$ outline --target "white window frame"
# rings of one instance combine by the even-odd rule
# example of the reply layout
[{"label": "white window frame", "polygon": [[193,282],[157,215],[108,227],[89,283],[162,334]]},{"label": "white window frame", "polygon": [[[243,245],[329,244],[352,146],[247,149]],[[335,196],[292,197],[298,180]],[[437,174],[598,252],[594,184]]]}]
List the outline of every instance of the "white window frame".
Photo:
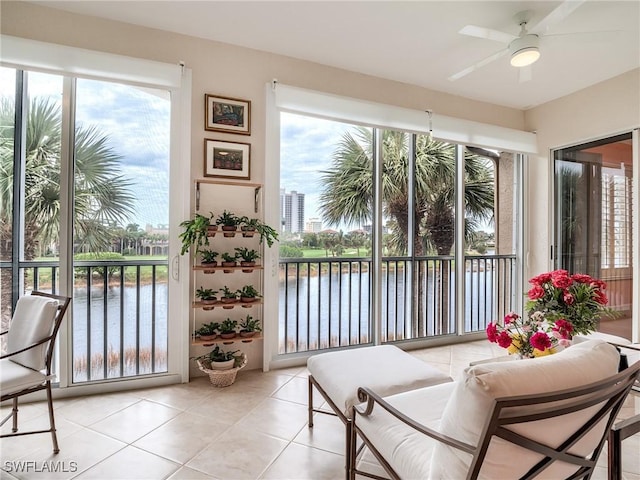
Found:
[{"label": "white window frame", "polygon": [[[523,154],[537,154],[537,134],[519,130],[450,117],[429,112],[383,104],[285,85],[274,80],[266,84],[266,123],[265,164],[271,166],[265,170],[265,223],[279,226],[280,164],[280,112],[287,112],[384,129],[397,130],[420,134],[431,134],[434,138],[454,144],[474,146]],[[279,317],[278,252],[276,248],[265,249],[264,261],[265,267],[264,306],[265,330],[263,368],[266,372],[273,366],[284,367],[296,364],[309,354],[293,355],[286,359],[278,359],[278,321]],[[373,315],[376,322],[376,306],[373,305]]]},{"label": "white window frame", "polygon": [[[0,34],[0,65],[11,68],[51,73],[69,77],[87,78],[169,90],[171,99],[169,217],[169,238],[178,238],[179,221],[190,216],[190,169],[183,168],[183,160],[191,157],[191,99],[192,72],[182,64],[176,65],[37,41]],[[72,385],[70,367],[71,349],[67,349],[67,355],[60,359],[59,386],[55,396],[69,396],[144,387],[189,381],[189,323],[188,319],[189,303],[189,259],[179,255],[179,242],[170,242],[168,257],[169,262],[168,335],[168,372],[143,378],[116,379],[93,383]],[[60,292],[64,295],[73,290],[72,277],[61,268],[60,283]],[[66,328],[60,329],[60,341],[68,345],[71,338],[71,321],[66,321]],[[72,257],[70,242],[66,242],[68,249],[60,254],[61,266]],[[61,231],[61,241],[70,233]],[[71,209],[62,209],[63,216]]]}]

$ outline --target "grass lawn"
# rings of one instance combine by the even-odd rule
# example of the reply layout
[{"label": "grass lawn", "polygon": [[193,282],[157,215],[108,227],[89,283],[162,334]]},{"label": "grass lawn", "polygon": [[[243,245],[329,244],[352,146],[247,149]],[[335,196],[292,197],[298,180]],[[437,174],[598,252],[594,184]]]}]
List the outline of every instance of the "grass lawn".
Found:
[{"label": "grass lawn", "polygon": [[333,258],[366,256],[366,249],[362,248],[364,249],[360,249],[360,256],[356,249],[345,249],[343,253],[338,257],[332,257],[331,252],[329,252],[324,249],[303,249],[303,258]]}]

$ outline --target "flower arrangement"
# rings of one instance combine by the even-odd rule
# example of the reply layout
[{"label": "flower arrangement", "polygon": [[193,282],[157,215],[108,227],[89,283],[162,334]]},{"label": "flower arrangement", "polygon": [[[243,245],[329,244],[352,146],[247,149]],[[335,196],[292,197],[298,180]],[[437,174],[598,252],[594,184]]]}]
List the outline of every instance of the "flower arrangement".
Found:
[{"label": "flower arrangement", "polygon": [[486,330],[489,341],[496,343],[501,347],[507,349],[510,354],[516,354],[523,358],[530,358],[548,355],[556,352],[559,347],[567,347],[570,343],[570,338],[573,328],[571,324],[561,319],[554,322],[547,321],[541,312],[535,312],[524,318],[513,312],[506,315],[504,319],[504,325],[499,325],[495,323],[490,323]]},{"label": "flower arrangement", "polygon": [[487,327],[486,332],[489,340],[524,358],[529,358],[554,353],[558,348],[570,345],[570,340],[573,334],[586,334],[596,329],[598,319],[603,315],[612,315],[612,310],[606,307],[608,300],[605,293],[606,284],[585,274],[569,275],[566,270],[556,270],[535,276],[529,281],[533,287],[527,292],[528,300],[526,304],[527,317],[523,318],[513,312],[505,316],[503,326],[491,322]]},{"label": "flower arrangement", "polygon": [[598,319],[603,315],[612,315],[612,310],[606,307],[608,300],[605,293],[606,285],[603,281],[595,279],[585,274],[579,274],[569,275],[566,270],[557,270],[541,274],[532,278],[529,282],[533,285],[527,294],[529,299],[525,306],[527,313],[541,312],[547,321],[552,322],[563,320],[573,324],[573,334],[588,334],[596,329]]}]

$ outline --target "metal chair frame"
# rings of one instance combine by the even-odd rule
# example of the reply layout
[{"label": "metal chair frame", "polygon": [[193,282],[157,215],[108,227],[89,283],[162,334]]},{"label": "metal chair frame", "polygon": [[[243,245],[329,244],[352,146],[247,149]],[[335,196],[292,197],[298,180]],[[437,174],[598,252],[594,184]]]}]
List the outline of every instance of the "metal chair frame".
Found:
[{"label": "metal chair frame", "polygon": [[[42,383],[13,393],[1,395],[0,401],[13,400],[13,405],[11,413],[0,422],[0,426],[3,425],[11,418],[13,419],[12,426],[12,433],[0,435],[0,438],[10,437],[34,434],[51,433],[53,444],[53,451],[55,454],[59,453],[59,447],[57,439],[53,407],[51,387],[51,367],[56,338],[62,321],[72,298],[34,291],[31,294],[53,299],[59,302],[57,313],[53,322],[53,329],[50,335],[31,345],[14,352],[7,353],[1,356],[0,359],[8,358],[36,347],[40,345],[48,343],[45,359],[45,366],[47,379]],[[36,392],[41,390],[46,390],[50,425],[50,429],[24,432],[18,432],[18,397]],[[0,335],[6,335],[8,331],[0,332]]]},{"label": "metal chair frame", "polygon": [[[464,443],[419,424],[367,388],[360,388],[358,394],[361,401],[366,403],[365,407],[354,406],[353,411],[349,467],[350,478],[355,479],[356,474],[379,479],[384,478],[357,470],[356,440],[360,437],[392,479],[400,479],[398,474],[357,425],[357,416],[369,416],[375,407],[382,408],[406,425],[427,436],[468,453],[473,456],[466,479],[477,479],[491,440],[495,436],[531,451],[541,454],[543,458],[524,475],[521,479],[532,479],[538,477],[556,460],[575,465],[579,468],[569,479],[590,478],[593,472],[607,436],[627,395],[640,376],[640,361],[622,372],[608,378],[577,389],[567,389],[549,393],[497,398],[487,420],[478,445]],[[556,448],[519,434],[509,429],[509,426],[558,417],[589,408],[600,404],[599,410]],[[592,454],[586,458],[569,453],[568,450],[594,428],[602,420],[607,421],[602,437]],[[528,411],[526,407],[535,407]]]}]

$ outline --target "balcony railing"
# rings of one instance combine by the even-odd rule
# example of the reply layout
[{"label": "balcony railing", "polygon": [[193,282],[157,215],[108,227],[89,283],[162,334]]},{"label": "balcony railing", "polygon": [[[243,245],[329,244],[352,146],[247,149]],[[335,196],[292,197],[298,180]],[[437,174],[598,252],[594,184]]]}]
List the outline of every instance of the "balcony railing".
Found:
[{"label": "balcony railing", "polygon": [[[163,372],[167,372],[167,281],[168,261],[164,260],[84,261],[74,261],[74,285],[72,317],[72,355],[74,383]],[[59,293],[59,262],[26,261],[20,263],[20,273],[25,292],[36,290]],[[3,268],[5,274],[11,269]]]},{"label": "balcony railing", "polygon": [[[281,259],[280,264],[280,285],[279,354],[319,350],[342,346],[366,344],[372,342],[371,301],[371,258],[319,258],[315,259]],[[455,263],[453,257],[435,256],[431,257],[383,257],[381,272],[382,342],[425,338],[458,333],[455,294]],[[515,255],[486,255],[465,257],[465,305],[463,334],[483,331],[489,322],[512,310],[515,305]]]}]

